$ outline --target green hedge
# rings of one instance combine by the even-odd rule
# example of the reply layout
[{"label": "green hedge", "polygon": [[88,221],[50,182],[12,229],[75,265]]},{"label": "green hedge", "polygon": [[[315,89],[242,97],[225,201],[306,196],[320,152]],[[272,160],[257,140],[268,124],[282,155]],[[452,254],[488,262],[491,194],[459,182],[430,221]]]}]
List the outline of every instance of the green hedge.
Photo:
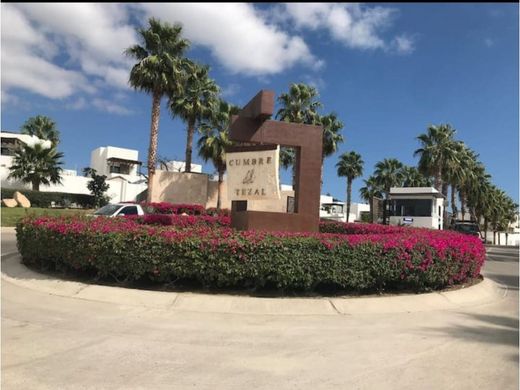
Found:
[{"label": "green hedge", "polygon": [[19,191],[29,199],[32,207],[36,207],[47,208],[51,207],[51,202],[55,202],[55,206],[60,207],[70,207],[75,204],[83,208],[94,208],[95,203],[94,196],[85,194],[79,194],[56,192],[49,192],[35,191],[24,189],[15,189],[1,188],[1,199],[13,198],[14,192]]},{"label": "green hedge", "polygon": [[454,233],[408,229],[402,233],[376,235],[310,234],[238,232],[226,227],[195,226],[183,229],[144,226],[131,219],[119,218],[62,218],[42,217],[22,220],[17,226],[18,247],[24,263],[38,267],[58,269],[99,277],[112,277],[117,280],[135,281],[142,280],[165,282],[173,280],[194,280],[207,287],[259,288],[267,286],[285,290],[312,290],[322,286],[351,291],[382,290],[406,288],[421,291],[440,288],[478,276],[485,257],[485,250],[481,243],[473,237]]}]

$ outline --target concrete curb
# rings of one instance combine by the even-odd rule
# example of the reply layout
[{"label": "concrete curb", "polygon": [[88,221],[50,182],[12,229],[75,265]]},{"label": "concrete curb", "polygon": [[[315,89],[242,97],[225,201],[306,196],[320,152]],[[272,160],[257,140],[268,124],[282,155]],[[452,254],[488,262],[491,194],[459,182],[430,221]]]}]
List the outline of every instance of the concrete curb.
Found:
[{"label": "concrete curb", "polygon": [[486,244],[485,246],[486,250],[489,249],[517,249],[520,247],[517,245],[496,245]]},{"label": "concrete curb", "polygon": [[33,271],[24,266],[18,252],[2,255],[2,280],[24,288],[58,296],[124,305],[145,307],[155,309],[180,311],[222,313],[233,314],[281,315],[345,315],[422,312],[444,310],[455,310],[490,303],[505,297],[507,290],[487,278],[480,283],[470,287],[452,291],[412,295],[401,295],[381,297],[325,298],[265,298],[241,296],[150,291],[108,286],[94,285],[71,281],[60,280]]}]

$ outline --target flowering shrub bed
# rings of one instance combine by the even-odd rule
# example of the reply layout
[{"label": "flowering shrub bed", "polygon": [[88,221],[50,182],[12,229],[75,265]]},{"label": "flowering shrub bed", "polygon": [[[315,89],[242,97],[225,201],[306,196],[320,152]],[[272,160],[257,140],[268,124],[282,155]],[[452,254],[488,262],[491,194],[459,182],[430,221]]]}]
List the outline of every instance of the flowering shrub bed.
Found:
[{"label": "flowering shrub bed", "polygon": [[152,225],[173,226],[183,228],[196,225],[201,226],[229,226],[231,222],[231,218],[229,216],[221,215],[211,216],[213,215],[188,215],[166,214],[147,214],[143,216],[133,215],[125,216],[124,218],[130,219],[140,224]]},{"label": "flowering shrub bed", "polygon": [[484,247],[478,239],[455,232],[358,224],[321,225],[323,230],[341,230],[343,233],[271,233],[250,231],[240,232],[217,222],[208,223],[205,217],[170,216],[166,227],[162,222],[142,221],[137,218],[56,218],[50,217],[26,218],[17,225],[18,248],[26,264],[78,272],[98,277],[110,276],[118,280],[134,281],[138,280],[167,281],[182,279],[194,280],[208,287],[274,287],[286,290],[311,290],[321,286],[329,286],[350,291],[381,290],[404,288],[418,290],[438,289],[479,275],[485,256]]},{"label": "flowering shrub bed", "polygon": [[185,215],[183,214],[199,216],[200,215],[221,216],[225,216],[230,217],[230,209],[218,209],[214,207],[206,209],[202,206],[197,204],[175,204],[167,202],[155,202],[147,203],[145,202],[140,205],[150,214],[166,214]]},{"label": "flowering shrub bed", "polygon": [[231,213],[229,209],[220,209],[220,210],[214,207],[206,209],[206,214],[209,215],[213,215],[226,216],[230,217],[231,215]]},{"label": "flowering shrub bed", "polygon": [[415,231],[419,230],[408,227],[373,224],[365,223],[349,223],[326,221],[320,221],[319,231],[323,233],[354,234],[394,234],[410,232],[411,230]]},{"label": "flowering shrub bed", "polygon": [[205,209],[202,205],[194,204],[174,204],[166,202],[160,202],[156,203],[153,202],[149,203],[142,203],[143,208],[148,209],[151,213],[162,214],[178,214],[199,215],[207,213]]}]

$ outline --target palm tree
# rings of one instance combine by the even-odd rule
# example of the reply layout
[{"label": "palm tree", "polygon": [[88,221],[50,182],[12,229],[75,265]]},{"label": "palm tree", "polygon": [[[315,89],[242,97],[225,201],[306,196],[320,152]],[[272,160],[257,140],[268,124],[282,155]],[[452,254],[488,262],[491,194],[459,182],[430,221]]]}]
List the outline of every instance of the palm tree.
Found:
[{"label": "palm tree", "polygon": [[431,185],[430,179],[426,177],[422,174],[419,171],[416,167],[405,166],[402,171],[403,175],[403,180],[402,187],[423,187]]},{"label": "palm tree", "polygon": [[287,169],[294,163],[295,159],[295,150],[292,148],[283,148],[283,146],[280,150],[280,164],[283,168]]},{"label": "palm tree", "polygon": [[48,185],[49,184],[57,184],[61,183],[61,175],[62,168],[59,166],[63,164],[61,160],[63,153],[57,151],[55,147],[46,148],[42,143],[37,143],[32,146],[24,145],[17,149],[14,156],[10,170],[9,178],[18,179],[25,183],[31,183],[33,191],[39,191],[40,184]]},{"label": "palm tree", "polygon": [[[310,124],[317,124],[320,118],[317,110],[323,106],[318,100],[319,94],[315,88],[302,83],[294,84],[290,85],[288,93],[282,93],[277,100],[281,107],[278,111],[275,117],[279,120],[287,122]],[[295,181],[295,161],[296,155],[293,148],[282,147],[280,150],[280,156],[281,166],[287,169],[289,166],[293,166],[292,179],[294,189]]]},{"label": "palm tree", "polygon": [[56,127],[56,123],[49,117],[41,115],[37,115],[36,117],[31,117],[21,126],[20,130],[22,134],[25,134],[35,136],[43,140],[47,140],[51,141],[52,145],[56,147],[59,142],[59,138],[60,134]]},{"label": "palm tree", "polygon": [[282,93],[278,98],[278,102],[281,106],[276,115],[277,119],[288,122],[310,124],[314,124],[318,122],[319,118],[318,109],[322,107],[322,105],[318,100],[319,94],[315,88],[302,83],[294,84],[294,83],[290,85],[288,93]]},{"label": "palm tree", "polygon": [[361,157],[361,155],[353,151],[342,154],[337,164],[336,164],[338,176],[347,178],[347,190],[346,203],[347,205],[346,222],[349,222],[349,217],[351,202],[351,198],[352,182],[354,178],[360,177],[363,173],[363,165],[364,163]]},{"label": "palm tree", "polygon": [[[493,244],[496,244],[496,233],[503,230],[504,220],[504,215],[506,214],[507,200],[507,195],[501,190],[495,186],[492,186],[491,192],[488,195],[491,201],[487,208],[485,212],[486,217],[489,221],[491,225],[493,232]],[[500,243],[500,234],[499,236],[499,245]]]},{"label": "palm tree", "polygon": [[478,160],[478,155],[474,151],[467,147],[465,149],[465,155],[463,159],[464,163],[464,170],[462,180],[457,186],[461,210],[461,217],[463,221],[465,218],[466,207],[468,198],[468,194],[476,191],[478,186],[483,182],[488,180],[491,177],[486,177],[484,165]]},{"label": "palm tree", "polygon": [[483,171],[482,176],[479,177],[480,181],[476,186],[477,180],[476,178],[472,184],[471,190],[467,194],[467,202],[471,214],[475,220],[479,223],[484,219],[484,225],[483,227],[485,240],[487,241],[487,236],[489,217],[493,206],[496,202],[496,192],[490,181],[490,176]]},{"label": "palm tree", "polygon": [[[420,155],[419,166],[419,171],[425,175],[434,177],[435,188],[444,195],[445,199],[447,199],[449,182],[446,180],[446,171],[448,167],[458,160],[457,151],[457,143],[454,139],[455,130],[448,124],[442,124],[438,126],[430,126],[425,134],[420,134],[417,138],[421,143],[421,147],[414,152],[414,156]],[[443,216],[444,225],[446,226],[448,222],[447,200],[443,204],[445,204]]]},{"label": "palm tree", "polygon": [[386,224],[387,216],[387,205],[391,186],[392,187],[400,186],[403,181],[403,169],[404,165],[395,158],[391,158],[378,162],[375,166],[374,176],[381,187],[384,195],[383,206],[383,224]]},{"label": "palm tree", "polygon": [[456,158],[449,159],[444,169],[444,182],[450,185],[451,189],[452,218],[456,219],[458,213],[456,201],[456,197],[457,191],[460,191],[466,181],[470,179],[468,176],[472,174],[471,167],[473,163],[473,157],[469,150],[463,142],[455,142],[453,146],[456,152]]},{"label": "palm tree", "polygon": [[143,46],[136,44],[124,50],[126,55],[138,61],[131,70],[129,78],[129,83],[134,89],[142,91],[152,95],[152,104],[149,147],[148,154],[148,201],[151,201],[153,193],[153,179],[156,166],[161,97],[173,91],[178,93],[182,83],[182,69],[183,57],[190,44],[186,39],[182,38],[182,26],[178,24],[171,25],[167,23],[163,23],[154,18],[150,18],[148,29],[141,28],[137,30],[140,37],[144,44]]},{"label": "palm tree", "polygon": [[336,152],[339,143],[343,143],[343,136],[339,133],[344,126],[342,122],[338,119],[336,113],[330,113],[329,115],[321,116],[319,117],[318,124],[321,124],[323,128],[322,155],[321,166],[321,182],[323,185],[323,169],[324,159],[330,156]]},{"label": "palm tree", "polygon": [[214,80],[209,77],[209,67],[197,64],[193,62],[186,62],[186,77],[184,87],[182,93],[175,93],[170,95],[168,104],[172,116],[181,118],[187,125],[187,137],[185,159],[185,172],[191,172],[192,152],[192,147],[194,132],[197,127],[201,122],[210,118],[213,110],[217,103],[217,97],[219,89]]},{"label": "palm tree", "polygon": [[473,218],[479,222],[484,210],[488,199],[487,195],[489,191],[491,176],[486,173],[484,165],[475,158],[467,173],[463,184],[460,190],[459,195],[461,203],[461,212],[464,217],[465,211],[465,206],[467,205]]},{"label": "palm tree", "polygon": [[368,179],[364,180],[365,186],[360,188],[360,194],[362,199],[369,203],[370,210],[370,214],[371,222],[374,222],[374,215],[373,204],[374,198],[382,198],[382,189],[375,176],[370,176]]},{"label": "palm tree", "polygon": [[414,152],[414,156],[420,155],[419,168],[420,172],[427,176],[433,176],[435,188],[440,192],[442,191],[443,181],[443,170],[447,165],[449,160],[453,159],[456,155],[455,142],[453,138],[456,131],[448,124],[443,124],[438,126],[430,126],[425,134],[421,134],[416,138],[421,142],[421,147]]},{"label": "palm tree", "polygon": [[496,233],[498,233],[498,245],[501,245],[500,232],[505,232],[506,236],[506,245],[507,245],[509,229],[510,224],[516,221],[518,213],[518,205],[502,190],[495,187],[493,197],[494,202],[488,211],[489,212],[488,216],[493,230],[493,243],[496,244]]},{"label": "palm tree", "polygon": [[508,245],[508,235],[510,231],[509,227],[511,223],[516,223],[518,219],[519,215],[519,205],[512,200],[512,199],[508,197],[506,205],[505,210],[504,220],[506,228],[505,227],[506,243],[504,244]]},{"label": "palm tree", "polygon": [[228,103],[220,99],[217,109],[213,113],[210,121],[201,124],[201,129],[204,135],[199,139],[198,144],[199,155],[206,161],[211,160],[218,172],[218,184],[217,209],[221,209],[221,196],[222,192],[223,178],[226,168],[225,151],[226,147],[230,146],[233,142],[229,140],[229,129],[232,115],[236,115],[240,111],[240,107]]}]

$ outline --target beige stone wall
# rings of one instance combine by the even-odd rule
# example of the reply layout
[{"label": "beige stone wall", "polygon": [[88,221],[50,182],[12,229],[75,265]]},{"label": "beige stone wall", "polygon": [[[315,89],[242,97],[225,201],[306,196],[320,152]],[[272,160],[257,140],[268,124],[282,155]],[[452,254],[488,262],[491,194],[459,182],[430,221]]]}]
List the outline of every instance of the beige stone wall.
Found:
[{"label": "beige stone wall", "polygon": [[287,208],[287,196],[294,196],[294,191],[281,191],[281,200],[276,200],[248,201],[248,210],[262,211],[279,212],[286,212]]},{"label": "beige stone wall", "polygon": [[206,206],[208,189],[208,175],[199,173],[170,172],[161,170],[157,170],[154,177],[154,181],[152,199],[153,202],[164,202],[198,204]]},{"label": "beige stone wall", "polygon": [[[217,203],[218,191],[218,181],[208,181],[208,192],[207,207],[216,207]],[[226,209],[231,209],[231,201],[227,197],[227,184],[224,180],[222,187],[222,191],[221,208]]]},{"label": "beige stone wall", "polygon": [[[152,197],[152,202],[162,202],[181,203],[200,204],[206,207],[216,207],[218,188],[218,182],[209,180],[208,174],[176,172],[170,172],[161,170],[157,170],[154,179],[154,193]],[[279,212],[286,212],[287,202],[287,196],[294,196],[294,191],[281,191],[281,200],[248,201],[248,210]],[[222,187],[222,208],[231,209],[231,202],[227,197],[227,185],[225,180]]]}]

